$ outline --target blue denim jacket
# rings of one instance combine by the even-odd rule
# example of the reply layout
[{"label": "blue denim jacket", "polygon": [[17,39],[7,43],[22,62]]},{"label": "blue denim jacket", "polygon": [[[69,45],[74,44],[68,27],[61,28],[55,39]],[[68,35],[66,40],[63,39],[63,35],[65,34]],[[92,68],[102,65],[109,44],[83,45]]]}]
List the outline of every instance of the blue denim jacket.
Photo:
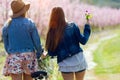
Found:
[{"label": "blue denim jacket", "polygon": [[77,25],[75,23],[71,23],[67,25],[64,32],[62,39],[58,45],[54,52],[49,50],[48,49],[48,54],[52,57],[57,56],[57,61],[58,63],[62,61],[68,57],[70,57],[80,52],[83,52],[83,49],[81,48],[79,43],[82,43],[80,44],[85,45],[87,42],[89,38],[91,32],[90,25],[89,24],[85,24],[84,32],[85,33],[81,34],[79,29]]},{"label": "blue denim jacket", "polygon": [[27,52],[34,52],[36,49],[38,58],[41,55],[42,51],[42,49],[39,34],[38,36],[38,32],[35,25],[33,21],[27,18],[19,17],[17,18],[13,18],[11,22],[9,23],[11,24],[6,23],[3,27],[2,34],[5,50],[6,50],[8,54],[20,53]]}]

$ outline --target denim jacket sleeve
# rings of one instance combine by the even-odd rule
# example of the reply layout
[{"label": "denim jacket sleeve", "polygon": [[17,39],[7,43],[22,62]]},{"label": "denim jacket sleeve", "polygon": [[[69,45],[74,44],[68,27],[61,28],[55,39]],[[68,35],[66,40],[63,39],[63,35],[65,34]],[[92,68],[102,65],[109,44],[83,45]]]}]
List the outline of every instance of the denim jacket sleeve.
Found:
[{"label": "denim jacket sleeve", "polygon": [[8,35],[7,26],[8,28],[7,24],[5,24],[2,29],[2,37],[4,45],[4,47],[6,51],[7,53],[8,51],[7,52],[8,47]]},{"label": "denim jacket sleeve", "polygon": [[30,31],[31,33],[31,37],[34,45],[37,52],[36,56],[37,54],[37,58],[39,58],[41,55],[43,51],[41,44],[40,38],[36,27],[34,22],[33,24],[32,22],[32,26]]},{"label": "denim jacket sleeve", "polygon": [[48,50],[49,57],[50,55],[52,59],[53,58],[58,55],[55,53],[57,52],[53,51],[55,52]]},{"label": "denim jacket sleeve", "polygon": [[80,43],[84,45],[86,44],[89,38],[91,32],[90,25],[89,24],[85,24],[84,30],[83,34],[81,34],[79,29],[77,25],[75,23],[74,25],[74,29],[75,35]]}]

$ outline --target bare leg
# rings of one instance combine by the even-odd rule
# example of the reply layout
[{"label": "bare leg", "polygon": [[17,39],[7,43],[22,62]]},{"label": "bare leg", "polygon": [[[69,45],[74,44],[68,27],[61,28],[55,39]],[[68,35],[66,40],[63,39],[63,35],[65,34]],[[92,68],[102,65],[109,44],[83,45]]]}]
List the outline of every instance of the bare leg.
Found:
[{"label": "bare leg", "polygon": [[23,76],[23,80],[32,80],[34,79],[30,76],[32,75],[28,75],[24,73]]},{"label": "bare leg", "polygon": [[84,80],[85,71],[81,71],[83,72],[75,72],[75,76],[76,80]]},{"label": "bare leg", "polygon": [[74,80],[74,73],[62,73],[63,79],[66,80]]},{"label": "bare leg", "polygon": [[10,75],[12,78],[12,80],[22,80],[22,74],[12,74]]}]

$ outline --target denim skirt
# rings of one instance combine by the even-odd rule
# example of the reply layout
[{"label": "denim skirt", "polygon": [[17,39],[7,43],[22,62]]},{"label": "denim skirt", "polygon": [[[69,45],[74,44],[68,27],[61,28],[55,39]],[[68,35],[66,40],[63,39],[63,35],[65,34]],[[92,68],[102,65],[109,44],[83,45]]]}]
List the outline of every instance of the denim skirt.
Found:
[{"label": "denim skirt", "polygon": [[59,67],[59,71],[64,72],[76,72],[84,70],[87,68],[87,63],[84,56],[83,52],[79,52],[79,53],[72,56],[66,59],[59,63],[58,62]]}]

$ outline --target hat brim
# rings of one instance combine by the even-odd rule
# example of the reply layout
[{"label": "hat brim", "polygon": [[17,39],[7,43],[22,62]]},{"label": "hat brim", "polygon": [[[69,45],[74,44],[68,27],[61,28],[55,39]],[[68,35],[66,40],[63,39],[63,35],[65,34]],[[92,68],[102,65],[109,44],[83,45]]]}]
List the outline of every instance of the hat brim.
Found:
[{"label": "hat brim", "polygon": [[20,16],[28,11],[30,7],[30,4],[26,4],[24,8],[20,11],[19,12],[12,15],[10,16],[13,18],[19,17]]}]

